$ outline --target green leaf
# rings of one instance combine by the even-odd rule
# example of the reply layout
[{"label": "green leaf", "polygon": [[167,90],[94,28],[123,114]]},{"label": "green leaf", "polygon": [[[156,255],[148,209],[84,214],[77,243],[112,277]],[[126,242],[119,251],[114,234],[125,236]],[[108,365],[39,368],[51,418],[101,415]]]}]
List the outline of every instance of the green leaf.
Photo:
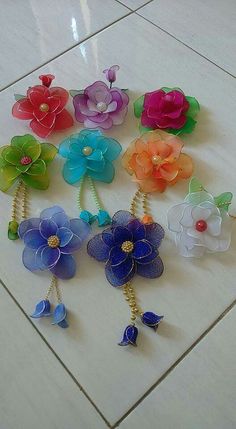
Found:
[{"label": "green leaf", "polygon": [[26,173],[21,175],[21,177],[25,184],[30,187],[35,189],[44,190],[48,188],[49,184],[49,177],[47,171],[46,172],[44,175],[35,176],[37,175],[30,175]]},{"label": "green leaf", "polygon": [[14,97],[16,101],[18,101],[24,98],[27,98],[23,95],[19,94],[14,94]]},{"label": "green leaf", "polygon": [[46,164],[43,159],[39,159],[33,163],[27,171],[26,174],[32,175],[35,176],[44,175],[46,171]]},{"label": "green leaf", "polygon": [[183,92],[180,88],[176,87],[171,88],[167,87],[162,87],[161,90],[162,90],[166,93],[167,93],[174,90],[180,91],[182,94]]},{"label": "green leaf", "polygon": [[79,94],[84,94],[84,90],[69,90],[70,95],[73,97],[74,97]]},{"label": "green leaf", "polygon": [[134,106],[134,113],[135,117],[140,118],[143,110],[144,98],[145,96],[143,95],[140,97],[136,100],[135,99]]},{"label": "green leaf", "polygon": [[47,164],[51,162],[57,154],[58,150],[55,146],[49,143],[42,143],[41,146],[41,153],[39,159],[42,159]]},{"label": "green leaf", "polygon": [[19,238],[18,233],[18,226],[19,226],[18,222],[14,220],[15,221],[10,221],[8,225],[8,238],[11,240],[15,240]]},{"label": "green leaf", "polygon": [[150,131],[154,131],[153,130],[152,128],[142,126],[141,122],[139,125],[139,128],[140,134],[143,134]]},{"label": "green leaf", "polygon": [[204,188],[202,184],[196,177],[192,177],[189,184],[189,193],[199,192],[204,190]]},{"label": "green leaf", "polygon": [[200,106],[198,102],[195,97],[186,96],[186,98],[189,103],[189,108],[187,112],[187,116],[193,118],[195,117],[200,110]]},{"label": "green leaf", "polygon": [[230,192],[225,192],[214,198],[215,203],[218,208],[221,209],[226,210],[224,211],[228,212],[229,206],[231,203],[233,196],[234,195]]}]

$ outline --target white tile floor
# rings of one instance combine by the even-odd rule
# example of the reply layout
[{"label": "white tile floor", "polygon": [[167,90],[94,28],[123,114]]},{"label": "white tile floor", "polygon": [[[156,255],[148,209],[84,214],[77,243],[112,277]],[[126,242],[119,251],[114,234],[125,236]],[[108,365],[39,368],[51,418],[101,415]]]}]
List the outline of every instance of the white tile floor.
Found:
[{"label": "white tile floor", "polygon": [[[177,429],[230,429],[236,426],[235,402],[236,389],[233,377],[236,369],[234,323],[236,315],[233,303],[236,298],[235,275],[235,231],[230,251],[220,256],[210,256],[203,261],[188,262],[177,256],[168,233],[162,251],[167,273],[157,282],[144,284],[141,280],[136,280],[137,292],[147,307],[165,313],[166,319],[156,336],[148,330],[141,338],[138,349],[124,350],[115,345],[127,320],[127,309],[121,293],[108,286],[104,279],[103,267],[87,257],[85,251],[79,254],[80,269],[75,278],[63,286],[64,299],[70,311],[70,327],[66,332],[52,327],[45,321],[31,322],[27,316],[46,287],[47,276],[30,274],[23,268],[20,259],[22,244],[9,242],[5,237],[5,229],[9,216],[11,196],[1,194],[0,250],[1,254],[0,277],[3,283],[0,302],[1,341],[0,428],[49,429],[99,429],[105,427],[137,428],[154,427],[172,428],[174,423]],[[209,0],[197,3],[180,1],[174,20],[173,4],[168,7],[169,1],[140,1],[92,0],[47,1],[4,2],[0,0],[0,49],[2,61],[0,67],[1,145],[7,144],[12,136],[25,133],[27,129],[25,124],[12,118],[10,114],[14,92],[20,93],[36,82],[39,74],[49,72],[56,75],[57,83],[68,88],[83,87],[102,76],[102,70],[111,64],[120,63],[119,86],[130,88],[131,102],[142,92],[164,86],[180,86],[189,94],[197,96],[202,106],[197,129],[186,141],[186,150],[195,160],[195,172],[213,193],[229,190],[235,193],[235,101],[236,97],[235,74],[235,57],[229,54],[225,46],[232,51],[235,44],[234,18],[236,11],[236,3],[229,0],[223,11],[221,1],[214,2],[209,26],[202,23],[202,17],[208,14],[213,1]],[[53,168],[55,173],[49,190],[42,193],[32,191],[31,214],[38,214],[41,207],[60,202],[71,215],[76,215],[75,190],[64,183],[60,175],[61,164],[58,159]],[[135,187],[124,174],[118,162],[116,179],[111,187],[100,186],[106,206],[115,209],[126,208]],[[172,204],[181,200],[188,187],[185,182],[160,198],[153,198],[152,205],[161,224],[166,226],[166,211]],[[125,126],[113,130],[110,134],[117,138],[125,148],[138,133],[131,106]],[[50,140],[57,143],[58,135]],[[235,201],[231,211],[236,211]],[[216,321],[225,313],[220,322]]]}]

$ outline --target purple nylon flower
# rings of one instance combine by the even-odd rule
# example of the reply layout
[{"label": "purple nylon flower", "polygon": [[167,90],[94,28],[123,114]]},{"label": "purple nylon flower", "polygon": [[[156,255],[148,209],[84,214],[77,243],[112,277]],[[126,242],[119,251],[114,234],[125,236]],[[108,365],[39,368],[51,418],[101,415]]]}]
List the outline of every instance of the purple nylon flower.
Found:
[{"label": "purple nylon flower", "polygon": [[114,125],[118,125],[122,124],[127,113],[129,100],[128,95],[123,91],[117,87],[109,88],[105,82],[97,81],[85,89],[82,94],[78,94],[73,97],[73,102],[75,110],[75,116],[77,121],[84,124],[84,127],[93,129],[94,128],[109,129]]},{"label": "purple nylon flower", "polygon": [[99,261],[106,262],[105,271],[107,279],[113,287],[122,286],[132,279],[136,273],[141,276],[149,278],[158,278],[163,272],[164,266],[159,254],[158,249],[164,236],[164,230],[158,223],[144,224],[128,211],[118,211],[113,217],[111,227],[96,235],[88,242],[87,250],[89,255]]},{"label": "purple nylon flower", "polygon": [[62,208],[57,205],[42,211],[39,218],[34,218],[21,222],[18,232],[20,238],[24,240],[25,246],[22,257],[23,263],[27,269],[31,271],[42,270],[49,270],[57,277],[63,279],[68,279],[74,277],[76,270],[76,262],[71,254],[80,249],[84,240],[87,238],[91,228],[89,224],[77,218],[70,220]]},{"label": "purple nylon flower", "polygon": [[106,78],[110,83],[111,84],[116,81],[116,72],[121,68],[117,65],[114,65],[109,68],[104,70],[103,71],[104,75],[105,73]]}]

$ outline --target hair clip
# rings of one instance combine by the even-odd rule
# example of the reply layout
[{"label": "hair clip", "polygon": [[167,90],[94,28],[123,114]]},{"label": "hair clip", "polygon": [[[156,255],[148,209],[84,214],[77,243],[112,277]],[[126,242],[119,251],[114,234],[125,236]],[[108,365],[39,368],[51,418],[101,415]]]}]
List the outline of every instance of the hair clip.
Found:
[{"label": "hair clip", "polygon": [[207,253],[222,252],[228,250],[231,240],[231,227],[232,225],[231,216],[228,212],[233,196],[232,192],[225,192],[214,198],[195,177],[191,179],[189,186],[189,192],[183,203],[178,204],[169,209],[168,214],[168,227],[170,231],[174,232],[176,245],[180,254],[185,257],[201,257]]},{"label": "hair clip", "polygon": [[[23,221],[19,227],[19,237],[24,240],[25,247],[22,256],[22,261],[24,265],[29,271],[33,272],[41,270],[49,270],[52,274],[52,279],[49,288],[43,300],[36,304],[35,310],[31,317],[34,318],[39,318],[48,316],[52,316],[52,324],[65,328],[69,327],[66,319],[67,313],[65,306],[62,301],[61,295],[58,284],[58,279],[69,279],[75,276],[76,270],[76,262],[72,254],[80,249],[84,241],[87,237],[90,231],[90,225],[80,219],[69,219],[63,209],[57,205],[42,211],[39,218],[34,218]],[[58,302],[53,312],[51,312],[51,305],[49,298],[53,291],[55,288],[56,297]]]},{"label": "hair clip", "polygon": [[119,125],[123,123],[128,110],[129,97],[126,93],[127,89],[121,89],[117,87],[113,87],[112,85],[116,80],[116,73],[119,69],[119,65],[114,65],[103,71],[110,84],[109,86],[102,81],[97,81],[87,87],[83,90],[70,90],[70,93],[73,98],[73,102],[75,110],[75,116],[77,121],[84,124],[82,125],[86,128],[100,128],[105,130],[109,129],[114,125]]},{"label": "hair clip", "polygon": [[1,191],[5,192],[15,184],[16,184],[15,192],[12,204],[12,216],[8,228],[8,238],[14,240],[18,238],[18,225],[19,218],[25,219],[27,216],[27,189],[32,188],[42,190],[48,189],[49,183],[48,166],[53,160],[57,152],[57,148],[53,145],[49,143],[39,143],[32,135],[28,134],[23,136],[16,136],[12,138],[10,145],[1,147],[0,150],[0,187]]},{"label": "hair clip", "polygon": [[50,87],[52,81],[55,77],[51,74],[38,76],[42,83],[42,84],[31,87],[27,90],[27,94],[26,96],[18,94],[15,95],[16,102],[13,106],[12,111],[12,115],[17,118],[23,120],[31,120],[29,126],[36,135],[42,138],[48,137],[52,132],[66,129],[72,126],[74,122],[72,116],[65,108],[68,101],[69,95],[68,91],[61,87]]},{"label": "hair clip", "polygon": [[[63,169],[63,177],[67,183],[78,186],[78,195],[77,202],[80,213],[80,218],[91,224],[97,220],[99,226],[104,226],[111,223],[111,219],[108,213],[104,208],[98,195],[94,182],[97,181],[108,183],[112,182],[115,174],[115,170],[112,162],[117,159],[121,151],[121,146],[116,140],[109,137],[104,137],[100,130],[88,130],[84,129],[79,134],[74,134],[62,141],[59,147],[59,154],[66,159]],[[86,180],[88,183],[98,212],[94,215],[83,207],[82,198],[84,187]]]},{"label": "hair clip", "polygon": [[[139,329],[135,326],[135,321],[139,317],[142,323],[156,330],[163,317],[149,311],[143,312],[137,302],[131,281],[136,274],[146,278],[157,278],[162,275],[164,268],[158,249],[164,237],[164,229],[158,223],[154,222],[147,205],[147,192],[157,191],[163,192],[168,184],[172,185],[182,178],[190,177],[193,168],[191,158],[181,153],[183,144],[179,138],[162,131],[154,131],[145,134],[133,142],[123,156],[123,164],[128,173],[134,176],[139,187],[134,196],[131,203],[130,212],[124,211],[119,211],[113,216],[111,227],[105,230],[90,240],[87,248],[88,254],[97,260],[106,263],[105,270],[106,278],[113,287],[123,287],[123,292],[131,308],[131,322],[125,329],[120,346],[135,345]],[[140,221],[137,216],[138,203],[142,205],[143,216]]]},{"label": "hair clip", "polygon": [[140,119],[139,129],[141,133],[156,129],[164,129],[173,134],[178,135],[186,133],[190,133],[194,130],[196,123],[196,116],[200,109],[199,104],[195,97],[186,96],[180,88],[173,88],[161,87],[163,88],[145,94],[138,98],[134,103],[134,113],[136,117]]}]

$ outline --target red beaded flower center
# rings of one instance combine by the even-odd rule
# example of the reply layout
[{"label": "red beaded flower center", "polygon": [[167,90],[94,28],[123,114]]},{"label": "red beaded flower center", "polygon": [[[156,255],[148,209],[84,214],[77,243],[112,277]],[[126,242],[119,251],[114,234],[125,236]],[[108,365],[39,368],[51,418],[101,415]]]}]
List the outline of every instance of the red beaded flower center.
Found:
[{"label": "red beaded flower center", "polygon": [[31,157],[27,156],[23,156],[20,161],[21,165],[27,165],[31,163],[32,161]]},{"label": "red beaded flower center", "polygon": [[202,220],[198,220],[195,225],[196,230],[200,232],[204,232],[207,228],[207,223],[206,221],[201,219]]}]

